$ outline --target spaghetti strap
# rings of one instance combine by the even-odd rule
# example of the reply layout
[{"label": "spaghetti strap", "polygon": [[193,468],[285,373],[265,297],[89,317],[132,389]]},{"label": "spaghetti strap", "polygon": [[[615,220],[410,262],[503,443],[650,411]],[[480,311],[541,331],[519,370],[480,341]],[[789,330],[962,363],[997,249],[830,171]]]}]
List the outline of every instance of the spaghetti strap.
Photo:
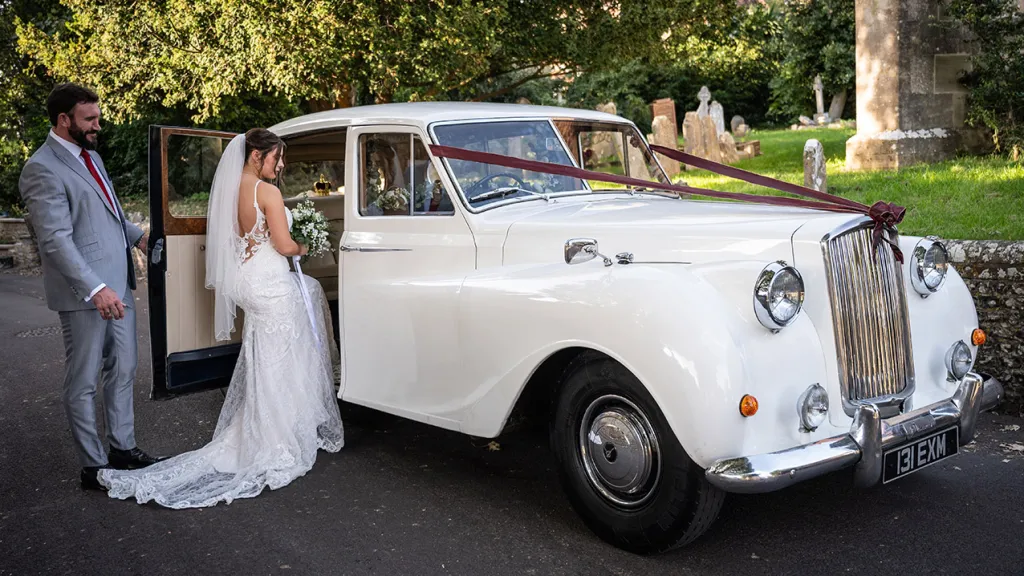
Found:
[{"label": "spaghetti strap", "polygon": [[259,186],[260,181],[258,178],[257,180],[254,187],[254,201],[253,206],[258,209],[257,194],[258,184]]}]

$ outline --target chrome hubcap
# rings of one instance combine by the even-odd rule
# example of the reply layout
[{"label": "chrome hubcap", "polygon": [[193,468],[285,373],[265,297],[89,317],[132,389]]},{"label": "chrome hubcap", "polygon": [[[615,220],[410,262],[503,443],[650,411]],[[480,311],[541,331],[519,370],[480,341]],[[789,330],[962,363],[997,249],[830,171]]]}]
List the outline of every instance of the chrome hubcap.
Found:
[{"label": "chrome hubcap", "polygon": [[640,506],[650,498],[660,477],[661,463],[656,434],[645,415],[635,404],[618,395],[606,395],[594,400],[587,408],[581,421],[579,436],[579,451],[588,479],[593,487],[606,499],[616,505],[630,508]]}]

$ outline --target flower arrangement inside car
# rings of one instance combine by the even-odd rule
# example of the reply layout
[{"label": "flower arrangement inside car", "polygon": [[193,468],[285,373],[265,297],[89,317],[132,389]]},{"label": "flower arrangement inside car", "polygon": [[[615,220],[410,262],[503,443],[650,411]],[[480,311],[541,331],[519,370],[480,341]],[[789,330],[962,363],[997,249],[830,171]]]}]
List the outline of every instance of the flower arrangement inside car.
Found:
[{"label": "flower arrangement inside car", "polygon": [[330,230],[324,213],[316,209],[312,201],[306,200],[295,206],[291,211],[293,219],[291,234],[293,240],[306,246],[308,250],[305,258],[315,258],[321,256],[324,252],[333,251],[329,237]]},{"label": "flower arrangement inside car", "polygon": [[[368,207],[373,215],[379,214],[388,215],[406,215],[410,214],[409,203],[409,191],[403,186],[393,186],[385,190],[368,188]],[[428,198],[424,183],[420,183],[416,188],[415,199],[417,210],[426,210],[425,202]]]}]

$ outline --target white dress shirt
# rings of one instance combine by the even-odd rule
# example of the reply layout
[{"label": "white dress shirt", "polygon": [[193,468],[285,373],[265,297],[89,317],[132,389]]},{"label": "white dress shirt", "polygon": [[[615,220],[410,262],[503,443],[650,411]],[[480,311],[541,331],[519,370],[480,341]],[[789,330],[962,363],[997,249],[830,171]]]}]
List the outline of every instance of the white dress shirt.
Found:
[{"label": "white dress shirt", "polygon": [[[62,145],[88,170],[88,166],[82,156],[83,148],[76,143],[65,139],[59,136],[51,129],[50,134]],[[112,199],[116,202],[112,184],[104,178],[102,172],[97,169],[97,173],[103,181],[103,183]],[[87,302],[90,301],[102,288],[106,287],[104,282],[95,287],[88,296],[83,299]],[[122,233],[124,246],[127,250],[128,243],[127,238],[124,234],[124,230],[122,226]],[[119,223],[121,222],[120,216],[115,208],[115,218],[117,218]]]}]

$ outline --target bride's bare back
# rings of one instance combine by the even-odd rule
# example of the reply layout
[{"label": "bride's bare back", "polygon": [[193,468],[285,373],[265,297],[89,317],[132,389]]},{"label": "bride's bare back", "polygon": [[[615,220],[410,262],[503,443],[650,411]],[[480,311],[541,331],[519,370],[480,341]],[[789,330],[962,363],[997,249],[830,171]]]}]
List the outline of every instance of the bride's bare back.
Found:
[{"label": "bride's bare back", "polygon": [[239,185],[238,206],[238,222],[242,236],[248,240],[249,253],[260,240],[249,235],[256,227],[261,212],[266,219],[266,228],[263,232],[269,237],[277,251],[284,256],[303,255],[307,249],[293,241],[288,228],[286,210],[280,190],[275,186],[264,181],[251,174],[245,173],[242,177]]}]

